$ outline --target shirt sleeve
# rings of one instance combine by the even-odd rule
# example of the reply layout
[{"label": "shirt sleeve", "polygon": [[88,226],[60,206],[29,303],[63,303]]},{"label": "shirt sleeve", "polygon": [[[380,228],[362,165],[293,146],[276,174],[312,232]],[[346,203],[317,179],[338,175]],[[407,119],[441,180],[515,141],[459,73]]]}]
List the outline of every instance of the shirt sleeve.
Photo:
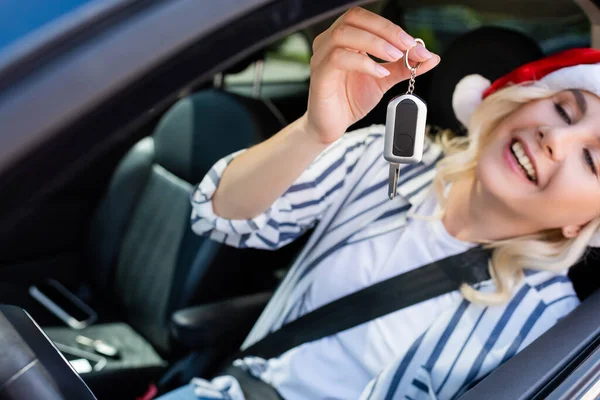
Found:
[{"label": "shirt sleeve", "polygon": [[232,246],[242,248],[249,247],[272,250],[277,249],[293,241],[318,222],[333,202],[343,186],[346,178],[352,171],[357,162],[370,143],[383,137],[383,126],[373,126],[345,134],[319,155],[284,194],[279,198],[264,212],[251,219],[240,220],[223,218],[214,213],[212,199],[223,173],[231,161],[247,150],[245,149],[218,160],[192,192],[191,197],[192,211],[191,215],[192,229],[195,233]]}]

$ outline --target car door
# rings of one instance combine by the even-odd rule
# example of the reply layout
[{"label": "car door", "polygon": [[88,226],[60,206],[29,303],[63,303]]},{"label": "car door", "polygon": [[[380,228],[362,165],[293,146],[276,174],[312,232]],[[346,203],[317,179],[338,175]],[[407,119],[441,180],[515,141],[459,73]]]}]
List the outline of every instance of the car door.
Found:
[{"label": "car door", "polygon": [[[0,201],[6,211],[0,234],[0,302],[36,306],[28,294],[29,285],[51,277],[71,287],[83,279],[85,261],[82,257],[82,249],[86,246],[87,232],[91,214],[117,161],[125,150],[124,145],[85,170],[85,179],[70,178],[67,183],[53,174],[46,177],[43,183],[29,181],[17,170],[11,170],[5,177],[10,187],[4,187]],[[12,87],[17,87],[36,71],[50,65],[49,59],[70,39],[70,35],[82,24],[97,22],[124,6],[125,2],[103,2],[95,0],[71,0],[48,3],[41,6],[38,1],[4,1],[0,5],[0,20],[3,27],[0,31],[0,96],[3,100],[0,106],[5,111]],[[24,167],[32,176],[44,169],[51,170],[60,154],[55,152],[47,161],[46,166]],[[1,137],[7,140],[15,127],[15,117],[2,128]],[[23,119],[37,118],[36,106],[30,102],[24,111]],[[38,189],[45,192],[45,199],[34,205],[28,201],[38,193]],[[12,89],[14,94],[20,93],[19,89]],[[43,322],[58,322],[53,319]],[[4,149],[10,150],[8,143]]]}]

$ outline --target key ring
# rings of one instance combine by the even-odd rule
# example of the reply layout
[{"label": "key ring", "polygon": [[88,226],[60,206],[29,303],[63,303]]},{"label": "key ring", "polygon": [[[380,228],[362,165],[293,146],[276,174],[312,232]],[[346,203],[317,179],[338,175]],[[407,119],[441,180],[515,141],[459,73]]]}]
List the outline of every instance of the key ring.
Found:
[{"label": "key ring", "polygon": [[[405,64],[407,68],[412,73],[416,73],[416,70],[421,66],[422,62],[418,62],[414,67],[411,67],[409,63],[409,51],[416,46],[416,45],[411,48],[406,50],[406,53],[404,58],[405,60]],[[425,48],[425,44],[423,40],[418,38],[415,38],[415,42],[422,45]]]},{"label": "key ring", "polygon": [[[427,109],[426,104],[417,96],[413,94],[417,70],[421,66],[421,62],[417,62],[415,66],[411,67],[408,60],[411,48],[406,50],[405,59],[405,64],[410,74],[407,93],[391,100],[387,107],[384,152],[384,157],[390,164],[388,182],[388,195],[391,200],[396,196],[400,170],[400,164],[413,164],[421,161],[423,151]],[[425,47],[424,40],[415,38],[415,42]]]},{"label": "key ring", "polygon": [[[410,72],[410,76],[408,88],[406,94],[412,94],[414,90],[415,81],[417,70],[420,66],[421,66],[422,62],[418,62],[414,67],[411,67],[408,60],[409,57],[408,57],[410,49],[407,49],[406,52],[404,60],[405,60],[405,64],[407,68]],[[425,47],[424,41],[422,39],[416,38],[415,41]]]}]

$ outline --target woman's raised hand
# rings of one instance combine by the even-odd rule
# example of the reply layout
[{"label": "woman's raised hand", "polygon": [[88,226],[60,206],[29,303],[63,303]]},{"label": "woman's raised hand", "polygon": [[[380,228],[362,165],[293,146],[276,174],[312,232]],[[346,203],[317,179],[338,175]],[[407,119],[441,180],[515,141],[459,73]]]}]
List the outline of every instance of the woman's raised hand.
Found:
[{"label": "woman's raised hand", "polygon": [[[411,77],[402,57],[410,48],[409,59],[411,66],[418,62],[424,62],[417,70],[418,75],[429,71],[439,63],[440,58],[419,45],[401,28],[385,18],[364,9],[356,7],[349,10],[334,22],[331,27],[315,38],[313,45],[313,56],[311,60],[311,78],[306,119],[308,133],[315,136],[316,141],[326,144],[331,143],[341,137],[348,127],[365,116],[382,98],[384,93],[396,84]],[[380,64],[370,58],[367,54],[389,62]]]}]

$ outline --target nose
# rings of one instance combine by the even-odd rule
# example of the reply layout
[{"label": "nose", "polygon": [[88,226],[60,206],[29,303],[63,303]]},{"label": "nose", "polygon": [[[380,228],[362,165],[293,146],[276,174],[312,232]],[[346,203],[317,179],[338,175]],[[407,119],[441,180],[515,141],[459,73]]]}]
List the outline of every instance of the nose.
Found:
[{"label": "nose", "polygon": [[574,143],[577,135],[573,132],[568,132],[568,129],[555,127],[551,128],[547,127],[541,127],[538,131],[538,140],[541,148],[546,155],[546,156],[555,161],[561,161],[567,152],[569,145]]}]

